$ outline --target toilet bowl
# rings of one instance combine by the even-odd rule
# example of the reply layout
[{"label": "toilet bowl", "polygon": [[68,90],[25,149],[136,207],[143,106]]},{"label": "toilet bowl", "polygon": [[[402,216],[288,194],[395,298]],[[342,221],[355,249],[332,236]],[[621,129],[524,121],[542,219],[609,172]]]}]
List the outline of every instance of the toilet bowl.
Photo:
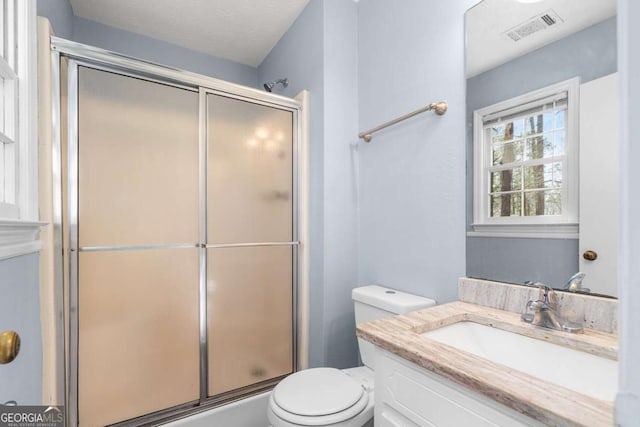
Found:
[{"label": "toilet bowl", "polygon": [[272,392],[269,403],[268,418],[273,427],[325,426],[340,427],[361,427],[367,425],[372,420],[374,407],[373,384],[374,372],[365,366],[343,370],[332,368],[317,368],[301,371],[284,379]]},{"label": "toilet bowl", "polygon": [[[374,346],[358,338],[361,357],[365,366],[341,370],[333,368],[314,368],[297,372],[282,380],[274,389],[271,395],[267,415],[272,427],[328,426],[335,427],[354,427],[373,426],[374,405]],[[434,300],[401,292],[375,285],[352,289],[352,295],[354,302],[356,324],[375,320],[432,306],[436,304]]]}]

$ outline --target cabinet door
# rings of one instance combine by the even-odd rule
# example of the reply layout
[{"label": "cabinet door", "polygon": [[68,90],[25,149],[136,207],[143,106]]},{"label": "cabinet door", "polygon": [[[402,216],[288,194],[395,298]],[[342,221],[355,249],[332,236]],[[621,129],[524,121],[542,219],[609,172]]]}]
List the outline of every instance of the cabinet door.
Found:
[{"label": "cabinet door", "polygon": [[387,427],[411,427],[415,426],[442,427],[458,427],[462,426],[485,427],[542,427],[542,424],[493,401],[477,393],[467,389],[398,357],[380,349],[376,349],[376,369],[375,418],[376,426]]}]

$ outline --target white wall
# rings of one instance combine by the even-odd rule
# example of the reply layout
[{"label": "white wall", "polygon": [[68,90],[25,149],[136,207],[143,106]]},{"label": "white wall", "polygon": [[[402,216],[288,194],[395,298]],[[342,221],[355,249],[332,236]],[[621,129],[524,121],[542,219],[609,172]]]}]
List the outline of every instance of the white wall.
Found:
[{"label": "white wall", "polygon": [[361,283],[374,283],[434,298],[440,303],[457,299],[457,277],[465,274],[465,105],[464,54],[464,13],[475,1],[404,0],[400,2],[385,0],[366,0],[360,2],[358,27],[359,125],[364,130],[440,99],[449,101],[449,110],[442,118],[428,112],[377,134],[369,144],[360,143],[359,270]]},{"label": "white wall", "polygon": [[640,421],[640,369],[637,364],[640,359],[640,262],[640,227],[637,222],[640,217],[640,146],[640,77],[640,53],[637,44],[640,39],[640,26],[636,25],[640,17],[640,3],[635,0],[618,0],[618,52],[622,103],[621,108],[621,235],[619,286],[620,306],[620,392],[616,403],[617,421],[620,426],[637,426]]}]

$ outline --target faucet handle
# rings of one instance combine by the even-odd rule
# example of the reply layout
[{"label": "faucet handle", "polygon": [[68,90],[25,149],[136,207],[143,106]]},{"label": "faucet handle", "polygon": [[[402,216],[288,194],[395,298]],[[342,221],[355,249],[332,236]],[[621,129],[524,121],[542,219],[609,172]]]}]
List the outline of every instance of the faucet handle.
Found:
[{"label": "faucet handle", "polygon": [[584,293],[589,293],[590,289],[582,287],[582,282],[586,275],[586,273],[582,272],[578,272],[569,278],[565,286],[565,290],[573,292]]},{"label": "faucet handle", "polygon": [[523,283],[525,286],[532,287],[536,287],[540,289],[553,290],[550,287],[540,282],[526,281]]},{"label": "faucet handle", "polygon": [[540,300],[547,304],[550,304],[549,294],[553,291],[553,289],[546,285],[539,282],[535,282],[534,286],[538,287],[540,292],[539,296],[539,300]]},{"label": "faucet handle", "polygon": [[553,308],[557,305],[555,299],[552,300],[553,288],[550,287],[540,282],[525,281],[524,284],[526,286],[533,287],[537,287],[540,291],[538,299],[541,302]]}]

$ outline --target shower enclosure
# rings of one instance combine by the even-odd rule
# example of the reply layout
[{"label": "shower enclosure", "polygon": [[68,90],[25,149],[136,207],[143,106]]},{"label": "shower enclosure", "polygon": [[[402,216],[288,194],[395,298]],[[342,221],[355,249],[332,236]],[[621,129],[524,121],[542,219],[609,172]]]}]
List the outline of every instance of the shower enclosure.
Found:
[{"label": "shower enclosure", "polygon": [[60,282],[67,294],[67,405],[69,425],[95,426],[119,424],[143,425],[187,414],[267,389],[297,369],[298,197],[297,173],[300,105],[296,101],[208,78],[139,61],[53,37],[52,60],[54,79],[55,170],[59,196],[58,215]]}]

